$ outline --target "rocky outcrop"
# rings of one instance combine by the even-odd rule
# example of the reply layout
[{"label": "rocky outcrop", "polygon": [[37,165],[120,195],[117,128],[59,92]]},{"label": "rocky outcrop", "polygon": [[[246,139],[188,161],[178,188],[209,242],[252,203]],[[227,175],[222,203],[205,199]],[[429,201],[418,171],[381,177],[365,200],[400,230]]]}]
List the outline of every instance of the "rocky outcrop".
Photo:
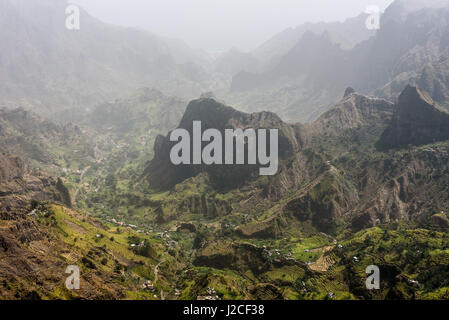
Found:
[{"label": "rocky outcrop", "polygon": [[246,238],[255,238],[264,239],[277,238],[281,233],[280,223],[276,217],[263,222],[250,224],[236,227],[235,233],[239,236]]},{"label": "rocky outcrop", "polygon": [[51,201],[58,202],[67,206],[71,207],[71,200],[69,191],[64,185],[62,180],[47,176],[41,173],[29,171],[21,158],[13,155],[1,154],[0,159],[0,213],[3,218],[8,218],[13,219],[15,215],[25,212],[30,206],[32,201]]},{"label": "rocky outcrop", "polygon": [[368,97],[357,93],[350,88],[345,91],[345,97],[331,109],[323,114],[315,121],[311,124],[313,131],[321,134],[325,133],[330,134],[340,133],[344,130],[355,128],[365,125],[374,125],[378,126],[385,125],[391,121],[394,109],[394,105],[387,100]]},{"label": "rocky outcrop", "polygon": [[249,269],[255,274],[260,274],[268,270],[270,265],[268,261],[264,256],[262,247],[261,249],[251,244],[245,244],[221,242],[212,243],[207,246],[198,252],[194,262],[195,265],[200,266],[204,266],[223,269],[223,268],[227,268],[244,272]]},{"label": "rocky outcrop", "polygon": [[5,154],[0,154],[0,184],[8,182],[16,178],[24,177],[25,169],[25,165],[22,159],[18,157]]},{"label": "rocky outcrop", "polygon": [[61,199],[61,202],[70,208],[72,207],[72,202],[69,190],[67,188],[64,184],[62,180],[59,177],[56,184],[56,189],[59,191]]},{"label": "rocky outcrop", "polygon": [[[181,121],[179,127],[188,131],[192,140],[193,121],[200,120],[203,128],[215,128],[224,133],[224,129],[231,128],[275,129],[279,129],[279,155],[280,161],[290,158],[299,150],[310,144],[314,136],[325,134],[337,134],[349,129],[371,124],[383,124],[391,120],[394,105],[385,100],[366,97],[350,91],[342,101],[311,124],[296,124],[292,125],[284,123],[277,115],[269,112],[262,112],[250,114],[240,112],[214,100],[205,98],[193,101],[189,104]],[[176,144],[169,141],[169,134],[167,137],[157,136],[154,149],[155,156],[145,171],[144,175],[149,182],[152,188],[159,190],[167,190],[179,183],[202,172],[206,172],[211,179],[211,183],[218,189],[228,189],[238,187],[252,178],[258,165],[209,165],[173,165],[170,160],[170,150]]]},{"label": "rocky outcrop", "polygon": [[[393,115],[394,105],[386,100],[367,97],[356,93],[352,90],[347,90],[344,99],[311,124],[287,124],[271,113],[244,114],[211,99],[202,99],[194,101],[189,105],[179,127],[191,132],[193,120],[201,120],[204,127],[221,129],[225,128],[272,127],[279,129],[280,135],[279,148],[280,168],[276,176],[262,181],[257,174],[252,176],[252,166],[242,166],[230,169],[223,166],[195,166],[191,165],[177,166],[172,165],[169,158],[171,144],[166,137],[159,136],[155,146],[155,157],[145,171],[145,175],[153,188],[173,191],[172,195],[163,201],[154,213],[160,223],[165,223],[188,213],[200,214],[209,218],[225,216],[233,210],[240,210],[244,212],[264,210],[285,198],[286,194],[295,195],[281,208],[273,211],[301,222],[311,221],[319,231],[334,232],[337,222],[347,217],[347,213],[357,207],[360,200],[356,186],[321,153],[312,151],[321,140],[344,135],[352,135],[366,127],[383,128],[390,123]],[[275,218],[265,220],[239,226],[235,231],[236,235],[246,238],[277,238],[285,227]],[[256,191],[243,202],[231,206],[233,199],[227,201],[219,200],[208,194],[211,190],[186,197],[181,195],[182,191],[198,185],[211,187],[217,191],[238,188],[244,192]],[[207,178],[203,181],[203,172]]]},{"label": "rocky outcrop", "polygon": [[[291,155],[297,144],[294,130],[273,113],[265,112],[250,114],[243,113],[222,104],[212,99],[202,99],[192,101],[189,105],[178,127],[189,131],[191,139],[191,147],[193,143],[193,121],[201,121],[202,129],[213,128],[221,131],[224,138],[224,129],[252,128],[257,129],[280,129],[279,135],[280,155],[284,157]],[[145,171],[144,175],[148,180],[152,188],[159,190],[166,190],[181,182],[202,172],[208,173],[213,184],[220,189],[237,187],[244,182],[248,180],[259,166],[255,165],[192,165],[173,165],[170,159],[170,150],[176,143],[169,140],[170,133],[167,137],[157,136],[154,150],[155,156]],[[203,143],[203,147],[207,144]]]},{"label": "rocky outcrop", "polygon": [[449,229],[449,220],[446,215],[442,214],[436,214],[431,217],[430,222],[431,225],[445,232],[447,232]]},{"label": "rocky outcrop", "polygon": [[349,87],[345,90],[344,97],[345,98],[354,93],[355,93],[355,90],[351,87]]},{"label": "rocky outcrop", "polygon": [[196,233],[197,231],[197,230],[196,226],[192,223],[184,223],[186,222],[182,223],[176,228],[176,232],[187,232]]},{"label": "rocky outcrop", "polygon": [[228,215],[232,210],[231,205],[227,201],[221,200],[209,195],[203,194],[199,194],[186,197],[182,197],[182,190],[180,198],[174,197],[172,199],[168,199],[157,204],[154,208],[150,210],[150,213],[156,217],[156,221],[159,225],[176,219],[184,214],[191,214],[201,216],[205,218],[211,219]]},{"label": "rocky outcrop", "polygon": [[400,96],[396,106],[394,115],[390,125],[383,134],[378,144],[379,148],[401,148],[409,146],[415,146],[432,143],[449,139],[449,113],[435,104],[429,96],[416,87],[408,85]]}]

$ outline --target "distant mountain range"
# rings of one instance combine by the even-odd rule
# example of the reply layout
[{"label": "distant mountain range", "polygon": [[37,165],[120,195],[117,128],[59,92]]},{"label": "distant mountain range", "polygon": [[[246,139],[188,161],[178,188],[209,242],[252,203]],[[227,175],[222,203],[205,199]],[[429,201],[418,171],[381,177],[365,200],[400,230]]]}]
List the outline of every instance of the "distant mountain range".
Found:
[{"label": "distant mountain range", "polygon": [[207,55],[188,47],[180,41],[164,39],[145,31],[108,25],[97,20],[84,11],[81,12],[82,25],[80,30],[70,31],[65,28],[65,14],[66,2],[57,0],[38,0],[34,1],[14,0],[0,0],[0,40],[3,45],[0,55],[0,105],[15,107],[19,102],[22,106],[53,117],[70,109],[83,109],[133,93],[140,87],[152,87],[177,96],[192,98],[207,90],[212,81],[206,69]]},{"label": "distant mountain range", "polygon": [[292,28],[287,29],[277,34],[254,50],[253,49],[252,54],[263,62],[268,63],[268,65],[274,65],[296,45],[301,39],[305,33],[310,32],[319,35],[325,32],[329,32],[333,40],[344,48],[348,50],[352,48],[357,44],[375,35],[375,31],[368,29],[364,26],[369,15],[365,13],[363,13],[356,17],[348,19],[343,22],[323,23],[308,23]]},{"label": "distant mountain range", "polygon": [[375,35],[357,44],[350,50],[346,50],[332,38],[332,32],[327,30],[322,34],[317,34],[310,31],[303,34],[300,39],[271,69],[259,74],[242,72],[234,76],[231,88],[232,93],[227,99],[238,107],[248,111],[265,110],[276,111],[283,119],[292,120],[310,121],[329,108],[347,86],[353,86],[360,92],[382,96],[394,100],[405,86],[410,82],[418,84],[423,88],[428,88],[433,99],[442,105],[446,105],[447,88],[444,73],[449,46],[447,29],[449,21],[449,1],[413,1],[412,6],[406,5],[404,1],[397,1],[387,9],[381,21],[381,28]]},{"label": "distant mountain range", "polygon": [[383,15],[380,30],[376,32],[365,28],[366,13],[339,23],[305,24],[296,28],[283,31],[251,52],[245,53],[235,49],[213,58],[204,52],[190,48],[181,41],[162,38],[145,31],[108,25],[99,21],[82,11],[82,26],[80,31],[70,31],[65,28],[65,1],[52,0],[22,1],[1,0],[0,39],[5,46],[0,55],[0,105],[10,107],[22,106],[59,120],[74,120],[95,105],[131,95],[142,87],[157,89],[168,95],[190,100],[205,92],[214,91],[218,97],[244,111],[252,112],[266,110],[274,111],[287,121],[307,121],[315,119],[335,102],[346,87],[353,86],[360,92],[372,94],[393,100],[409,81],[428,91],[434,100],[444,106],[448,94],[445,80],[448,51],[448,39],[446,30],[448,22],[448,1],[415,1],[406,5],[400,0],[394,2]]}]

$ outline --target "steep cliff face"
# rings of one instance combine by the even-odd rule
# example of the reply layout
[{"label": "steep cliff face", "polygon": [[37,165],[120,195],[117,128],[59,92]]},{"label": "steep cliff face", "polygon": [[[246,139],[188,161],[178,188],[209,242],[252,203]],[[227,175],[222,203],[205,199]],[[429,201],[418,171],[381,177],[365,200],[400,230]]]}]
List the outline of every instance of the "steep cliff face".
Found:
[{"label": "steep cliff face", "polygon": [[410,145],[414,146],[426,144],[449,139],[449,113],[435,104],[432,99],[418,88],[413,86],[407,86],[400,96],[395,111],[394,116],[390,125],[383,134],[379,142],[379,146],[385,148],[398,148],[405,147]]},{"label": "steep cliff face", "polygon": [[[283,122],[275,114],[268,112],[249,114],[243,113],[216,101],[206,98],[192,101],[188,106],[178,128],[187,130],[190,135],[190,145],[193,146],[193,121],[201,121],[201,127],[203,131],[210,128],[219,130],[222,134],[224,146],[225,129],[279,129],[280,156],[284,158],[291,154],[298,144],[293,128]],[[208,172],[212,184],[219,188],[227,188],[236,187],[250,178],[260,166],[254,165],[191,165],[173,165],[170,159],[170,151],[177,142],[170,142],[170,134],[166,137],[158,136],[155,143],[155,156],[143,174],[148,178],[152,188],[160,190],[166,190],[181,182],[202,172]],[[202,148],[208,143],[202,142]],[[223,148],[223,158],[225,153]]]},{"label": "steep cliff face", "polygon": [[[311,220],[319,230],[330,231],[334,229],[336,221],[342,219],[344,215],[356,206],[359,200],[356,188],[322,154],[312,151],[321,141],[370,126],[386,126],[391,121],[394,105],[386,100],[366,97],[347,89],[344,99],[314,122],[309,124],[286,124],[273,114],[265,112],[252,114],[246,114],[223,105],[211,99],[203,99],[194,101],[189,105],[179,126],[191,133],[193,120],[201,120],[204,127],[221,129],[228,128],[277,128],[280,133],[279,143],[280,169],[275,176],[262,181],[252,167],[247,165],[229,169],[222,166],[173,166],[169,158],[170,149],[174,144],[169,142],[169,138],[160,136],[155,143],[155,157],[146,169],[145,174],[153,188],[173,191],[175,195],[179,193],[180,185],[173,189],[173,186],[204,172],[209,177],[207,181],[188,182],[187,185],[208,185],[219,191],[223,189],[230,190],[239,189],[246,195],[236,209],[231,207],[231,202],[226,206],[227,210],[213,210],[213,206],[221,208],[225,202],[217,201],[214,197],[197,195],[193,198],[175,197],[166,200],[157,208],[160,216],[165,218],[159,222],[166,222],[187,212],[196,213],[211,217],[211,212],[219,211],[218,216],[223,216],[234,210],[250,211],[263,209],[274,205],[293,192],[296,194],[294,200],[290,200],[284,210],[275,209],[276,212],[283,212],[300,221]],[[255,234],[252,227],[240,229],[242,235]],[[262,231],[261,236],[277,233]],[[266,226],[258,225],[257,228],[265,230]],[[266,228],[270,229],[273,223],[268,223]]]},{"label": "steep cliff face", "polygon": [[[354,92],[347,92],[344,99],[314,122],[307,124],[288,124],[284,122],[276,115],[270,112],[261,112],[250,114],[244,113],[222,104],[212,99],[201,99],[193,101],[189,104],[178,128],[187,129],[192,139],[193,121],[201,121],[203,130],[207,128],[215,128],[224,134],[224,129],[235,129],[240,128],[244,130],[248,128],[259,129],[279,129],[279,160],[285,160],[295,155],[298,150],[305,148],[311,144],[314,137],[327,134],[337,134],[349,129],[371,124],[385,124],[391,119],[394,105],[385,100],[366,97]],[[169,141],[169,134],[167,137],[157,136],[154,149],[155,156],[145,171],[145,175],[155,189],[166,190],[178,183],[201,172],[207,172],[217,187],[226,188],[238,187],[242,183],[248,180],[258,167],[254,166],[222,166],[186,165],[178,166],[172,165],[169,157],[171,148],[176,144]]]},{"label": "steep cliff face", "polygon": [[13,219],[19,215],[24,213],[31,207],[32,201],[51,201],[58,202],[71,208],[72,204],[70,194],[61,179],[57,179],[50,177],[38,172],[33,172],[28,169],[22,159],[16,156],[5,154],[0,155],[0,213],[2,217],[8,217]]},{"label": "steep cliff face", "polygon": [[25,164],[22,159],[18,157],[5,154],[0,154],[0,184],[8,182],[17,177],[22,177],[25,172]]}]

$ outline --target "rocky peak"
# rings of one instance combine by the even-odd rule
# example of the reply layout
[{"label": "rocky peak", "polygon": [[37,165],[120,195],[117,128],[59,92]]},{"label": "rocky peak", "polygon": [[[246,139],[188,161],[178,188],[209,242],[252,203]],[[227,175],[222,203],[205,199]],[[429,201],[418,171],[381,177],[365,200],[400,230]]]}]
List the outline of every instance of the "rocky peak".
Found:
[{"label": "rocky peak", "polygon": [[15,178],[23,176],[26,170],[24,161],[21,158],[7,154],[0,154],[0,183],[8,182]]},{"label": "rocky peak", "polygon": [[449,0],[396,0],[387,8],[382,18],[382,22],[385,23],[389,21],[398,21],[405,20],[410,13],[416,12],[425,9],[431,8],[435,9],[439,9],[449,7]]},{"label": "rocky peak", "polygon": [[393,118],[389,126],[383,134],[379,143],[379,147],[390,148],[398,148],[410,145],[420,145],[449,139],[449,113],[440,107],[425,93],[415,86],[408,85],[401,94],[398,100]]},{"label": "rocky peak", "polygon": [[[201,121],[201,127],[203,131],[209,128],[217,129],[222,132],[224,137],[224,129],[235,129],[239,128],[244,130],[248,128],[259,129],[270,129],[274,128],[279,129],[285,128],[284,132],[280,130],[279,135],[279,140],[280,148],[279,153],[281,156],[290,153],[296,146],[296,138],[292,129],[279,118],[276,114],[269,112],[261,112],[249,114],[238,111],[215,100],[210,98],[202,98],[190,102],[178,127],[187,130],[190,134],[192,140],[193,124],[194,121]],[[145,171],[145,175],[148,179],[152,187],[156,189],[168,189],[188,178],[195,176],[201,172],[207,172],[211,178],[213,184],[216,183],[224,188],[231,184],[242,182],[250,177],[253,172],[259,166],[252,165],[246,166],[228,165],[224,167],[220,165],[184,165],[176,166],[171,163],[170,158],[170,150],[176,143],[169,140],[170,133],[167,137],[158,136],[155,143],[155,156]]]},{"label": "rocky peak", "polygon": [[345,90],[344,97],[345,98],[354,93],[355,93],[355,89],[351,88],[353,87],[349,87]]},{"label": "rocky peak", "polygon": [[385,125],[391,120],[393,114],[394,106],[391,102],[383,99],[374,98],[355,93],[355,90],[351,88],[347,88],[343,99],[332,108],[319,117],[312,125],[315,132],[324,133],[322,132],[335,133],[339,132],[342,130],[353,128],[368,124]]},{"label": "rocky peak", "polygon": [[56,179],[38,172],[28,170],[27,165],[23,159],[15,155],[3,153],[0,156],[0,218],[5,216],[6,212],[10,212],[15,215],[17,209],[20,212],[26,209],[32,200],[47,201],[47,200],[61,203],[69,207],[72,205],[70,195],[68,190],[61,179]]},{"label": "rocky peak", "polygon": [[216,100],[211,98],[202,98],[197,100],[193,100],[187,107],[183,117],[178,128],[183,128],[188,130],[192,128],[192,123],[197,120],[201,121],[204,127],[213,128],[221,130],[227,128],[243,128],[251,127],[262,128],[260,127],[269,128],[278,127],[286,124],[277,116],[277,115],[271,112],[264,111],[251,114],[243,113]]},{"label": "rocky peak", "polygon": [[240,113],[236,110],[230,107],[224,105],[211,98],[200,98],[189,103],[184,114],[180,123],[179,128],[190,129],[192,126],[192,122],[198,120],[202,121],[203,123],[212,128],[224,128],[229,120],[234,117],[241,117]]}]

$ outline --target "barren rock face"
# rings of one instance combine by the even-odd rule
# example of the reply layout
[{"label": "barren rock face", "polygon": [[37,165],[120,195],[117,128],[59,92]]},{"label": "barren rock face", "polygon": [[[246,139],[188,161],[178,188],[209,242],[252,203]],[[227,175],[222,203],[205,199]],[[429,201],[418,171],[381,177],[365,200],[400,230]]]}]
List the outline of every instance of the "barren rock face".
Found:
[{"label": "barren rock face", "polygon": [[[255,129],[279,129],[279,151],[280,157],[290,154],[294,147],[297,143],[293,128],[285,123],[276,115],[270,112],[262,112],[250,114],[240,112],[230,107],[224,105],[212,99],[200,99],[191,102],[188,106],[184,115],[178,127],[189,131],[192,140],[193,121],[200,121],[203,129],[213,128],[219,130],[224,137],[224,129],[240,129],[244,130],[248,128]],[[145,173],[154,189],[166,190],[181,182],[202,172],[206,172],[210,175],[212,182],[219,188],[224,188],[235,187],[249,179],[254,172],[259,166],[255,165],[212,165],[208,166],[202,165],[184,165],[176,166],[171,163],[170,158],[170,150],[176,143],[170,141],[168,136],[164,138],[160,136],[156,139],[155,148],[155,157],[147,168]],[[207,144],[203,143],[203,147]]]},{"label": "barren rock face", "polygon": [[61,180],[46,176],[36,175],[28,171],[24,162],[20,157],[4,154],[0,154],[0,213],[6,215],[6,213],[17,214],[25,210],[30,206],[32,200],[43,201],[55,201],[63,204],[69,207],[71,206],[71,200],[69,192]]},{"label": "barren rock face", "polygon": [[400,95],[392,122],[382,136],[379,142],[379,146],[385,148],[399,148],[411,145],[416,146],[440,141],[449,139],[449,113],[436,105],[431,98],[417,88],[409,85]]},{"label": "barren rock face", "polygon": [[0,183],[8,182],[13,179],[17,177],[22,177],[25,172],[25,165],[22,159],[18,157],[13,156],[4,154],[0,154]]}]

